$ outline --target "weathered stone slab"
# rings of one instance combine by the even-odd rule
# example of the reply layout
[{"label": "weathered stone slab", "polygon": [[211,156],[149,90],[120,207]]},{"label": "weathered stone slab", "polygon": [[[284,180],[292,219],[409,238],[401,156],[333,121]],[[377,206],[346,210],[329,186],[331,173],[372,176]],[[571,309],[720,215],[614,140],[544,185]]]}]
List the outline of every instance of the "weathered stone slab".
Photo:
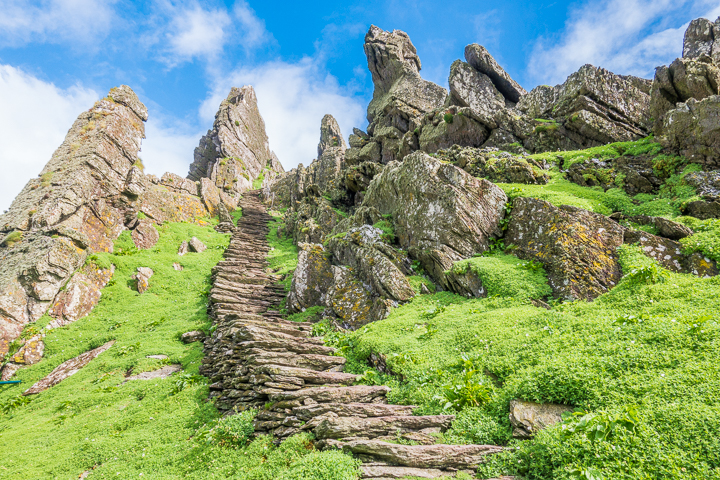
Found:
[{"label": "weathered stone slab", "polygon": [[512,400],[510,403],[510,412],[509,417],[510,421],[513,426],[513,436],[519,438],[529,438],[541,430],[562,421],[562,414],[574,411],[572,407],[566,405],[552,404],[540,404],[533,402],[518,400]]},{"label": "weathered stone slab", "polygon": [[95,358],[110,348],[116,342],[113,340],[97,348],[84,353],[63,363],[57,367],[47,376],[33,385],[30,389],[26,390],[22,395],[30,395],[39,393],[58,384],[63,380],[73,375]]}]

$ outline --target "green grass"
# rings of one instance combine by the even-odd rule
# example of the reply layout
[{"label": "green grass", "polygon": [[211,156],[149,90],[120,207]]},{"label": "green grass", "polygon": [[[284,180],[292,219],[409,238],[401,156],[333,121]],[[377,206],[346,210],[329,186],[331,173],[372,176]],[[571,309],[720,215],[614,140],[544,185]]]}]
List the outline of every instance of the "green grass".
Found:
[{"label": "green grass", "polygon": [[584,187],[576,184],[564,178],[563,174],[555,169],[548,172],[550,179],[549,183],[545,185],[507,184],[498,184],[511,199],[519,197],[528,197],[542,199],[556,206],[567,205],[581,208],[594,212],[606,215],[616,212],[621,212],[627,215],[642,215],[661,216],[671,218],[679,216],[683,205],[697,198],[693,188],[684,184],[683,177],[698,167],[694,165],[689,165],[681,172],[670,177],[657,195],[641,194],[631,197],[620,188],[613,188],[605,191],[600,187]]},{"label": "green grass", "polygon": [[[203,354],[201,342],[185,345],[178,338],[184,331],[210,329],[206,309],[211,269],[220,259],[230,237],[207,227],[178,223],[159,226],[160,240],[152,250],[137,250],[128,243],[127,233],[116,242],[116,254],[95,254],[89,261],[99,264],[115,263],[115,274],[92,313],[71,325],[47,332],[45,356],[41,362],[16,373],[23,386],[0,387],[0,479],[71,479],[95,467],[89,478],[208,479],[356,479],[357,471],[354,459],[336,452],[319,453],[314,450],[307,435],[292,437],[277,448],[267,436],[259,438],[246,445],[247,421],[222,421],[214,405],[208,401],[207,380],[197,374]],[[24,402],[18,394],[65,361],[114,338],[116,344],[70,378]],[[126,374],[154,370],[168,363],[180,363],[185,371],[163,380],[123,382]],[[141,295],[133,290],[130,277],[139,266],[151,267],[154,271],[149,290]],[[179,244],[195,235],[209,247],[205,252],[176,256]],[[146,355],[168,354],[169,360],[146,359]],[[50,320],[47,316],[30,328],[40,328]],[[179,273],[171,267],[176,261],[185,267]]]},{"label": "green grass", "polygon": [[293,244],[293,239],[290,237],[278,236],[277,231],[278,227],[284,228],[285,224],[280,213],[271,211],[270,213],[274,219],[269,225],[270,228],[267,239],[271,249],[268,255],[268,261],[274,273],[286,277],[280,282],[288,292],[292,281],[292,275],[297,265],[298,250],[297,246]]},{"label": "green grass", "polygon": [[541,161],[544,160],[550,162],[556,163],[566,169],[575,163],[579,163],[593,158],[602,159],[606,159],[615,158],[624,155],[658,155],[662,150],[661,144],[655,142],[654,138],[651,136],[640,140],[631,142],[618,142],[596,147],[574,151],[548,152],[531,155],[530,158]]},{"label": "green grass", "polygon": [[[598,469],[605,479],[693,479],[720,478],[720,366],[715,357],[720,344],[720,278],[700,279],[694,276],[664,272],[635,246],[621,247],[621,263],[625,272],[640,268],[657,270],[666,281],[628,275],[618,286],[592,303],[576,302],[558,305],[549,311],[534,307],[514,295],[511,281],[506,293],[490,299],[466,299],[446,292],[415,297],[411,302],[393,310],[389,317],[341,337],[336,342],[348,356],[350,367],[360,371],[371,352],[385,355],[389,367],[404,378],[377,375],[392,388],[391,402],[420,405],[419,413],[450,413],[446,406],[449,388],[455,385],[488,390],[488,398],[477,407],[463,409],[444,441],[456,443],[508,443],[519,448],[494,458],[482,474],[492,476],[501,472],[522,474],[529,480],[580,478],[570,476],[571,467],[579,470]],[[607,440],[592,442],[581,432],[566,436],[559,425],[548,429],[529,442],[510,441],[510,428],[507,420],[509,399],[516,399],[567,404],[606,416],[623,412],[626,407],[637,406],[639,423],[634,431],[621,431]]]},{"label": "green grass", "polygon": [[480,279],[487,292],[487,297],[499,297],[523,299],[531,298],[536,299],[543,298],[551,295],[552,290],[548,284],[546,275],[541,264],[535,262],[523,261],[512,255],[496,253],[486,256],[473,258],[456,262],[452,269],[455,273],[462,274],[472,271]]}]

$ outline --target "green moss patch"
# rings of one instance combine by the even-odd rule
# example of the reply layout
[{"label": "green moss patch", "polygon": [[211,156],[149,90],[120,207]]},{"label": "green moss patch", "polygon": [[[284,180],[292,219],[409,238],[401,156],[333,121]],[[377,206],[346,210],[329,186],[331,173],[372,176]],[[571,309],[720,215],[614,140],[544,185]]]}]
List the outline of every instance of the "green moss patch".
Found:
[{"label": "green moss patch", "polygon": [[531,298],[535,299],[544,298],[552,293],[552,289],[548,284],[546,275],[542,265],[535,262],[523,261],[512,255],[496,253],[491,255],[463,260],[455,263],[452,269],[455,273],[460,274],[471,272],[479,277],[486,290],[488,297],[505,297],[521,299]]}]

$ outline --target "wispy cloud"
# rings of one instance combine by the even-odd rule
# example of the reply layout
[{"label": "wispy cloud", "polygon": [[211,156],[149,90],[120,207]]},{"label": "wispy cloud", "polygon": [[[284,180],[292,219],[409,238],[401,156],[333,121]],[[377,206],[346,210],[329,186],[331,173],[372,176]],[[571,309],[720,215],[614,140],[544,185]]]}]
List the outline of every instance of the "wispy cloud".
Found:
[{"label": "wispy cloud", "polygon": [[206,10],[196,4],[187,8],[178,8],[173,10],[166,36],[168,49],[173,59],[178,60],[191,60],[197,57],[214,57],[222,51],[228,36],[228,30],[232,23],[227,11],[216,9]]},{"label": "wispy cloud", "polygon": [[[6,209],[28,180],[39,173],[51,157],[56,148],[60,146],[67,132],[80,112],[91,107],[100,95],[94,91],[78,85],[67,89],[60,89],[53,84],[45,82],[19,69],[8,65],[0,65],[0,117],[0,163],[3,167],[3,173],[0,177],[0,210]],[[41,124],[37,113],[42,111]]]},{"label": "wispy cloud", "polygon": [[651,77],[655,67],[668,62],[681,54],[683,33],[689,21],[699,15],[715,18],[720,12],[720,6],[715,2],[700,0],[602,0],[589,2],[571,14],[563,32],[556,38],[539,38],[534,48],[528,69],[531,77],[539,83],[560,83],[570,74],[586,63],[604,67],[621,74],[632,74],[645,77]]},{"label": "wispy cloud", "polygon": [[316,156],[320,132],[320,121],[325,114],[333,114],[340,125],[343,133],[347,138],[353,127],[365,125],[365,100],[355,96],[354,92],[338,84],[337,80],[327,73],[321,61],[314,58],[306,58],[296,63],[272,62],[252,67],[242,67],[217,79],[214,87],[200,110],[200,117],[210,126],[220,103],[227,95],[232,86],[253,85],[257,94],[260,111],[264,119],[271,146],[287,170],[301,163],[308,165]]},{"label": "wispy cloud", "polygon": [[106,37],[112,29],[116,14],[114,8],[115,0],[0,0],[0,46],[18,46],[31,42],[87,44],[99,41]]}]

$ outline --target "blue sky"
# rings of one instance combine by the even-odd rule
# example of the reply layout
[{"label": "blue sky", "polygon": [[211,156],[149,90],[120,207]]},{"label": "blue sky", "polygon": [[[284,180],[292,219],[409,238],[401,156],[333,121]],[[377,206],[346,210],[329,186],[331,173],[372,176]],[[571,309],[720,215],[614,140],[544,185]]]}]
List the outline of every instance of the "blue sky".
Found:
[{"label": "blue sky", "polygon": [[318,140],[320,119],[326,112],[335,115],[347,137],[353,126],[366,127],[365,109],[372,95],[372,85],[362,47],[364,35],[371,24],[408,32],[423,62],[422,77],[446,86],[450,63],[463,55],[464,45],[475,42],[485,45],[508,72],[528,90],[540,84],[557,84],[586,62],[618,72],[651,78],[655,67],[680,56],[684,29],[691,19],[702,16],[714,19],[720,15],[720,1],[695,0],[475,1],[389,1],[317,2],[178,0],[0,0],[0,180],[0,210],[5,209],[29,178],[36,176],[60,143],[75,117],[114,86],[128,83],[149,107],[150,117],[141,155],[150,173],[174,172],[185,175],[200,136],[211,127],[216,108],[232,86],[254,85],[273,148],[287,169],[313,160]]}]

